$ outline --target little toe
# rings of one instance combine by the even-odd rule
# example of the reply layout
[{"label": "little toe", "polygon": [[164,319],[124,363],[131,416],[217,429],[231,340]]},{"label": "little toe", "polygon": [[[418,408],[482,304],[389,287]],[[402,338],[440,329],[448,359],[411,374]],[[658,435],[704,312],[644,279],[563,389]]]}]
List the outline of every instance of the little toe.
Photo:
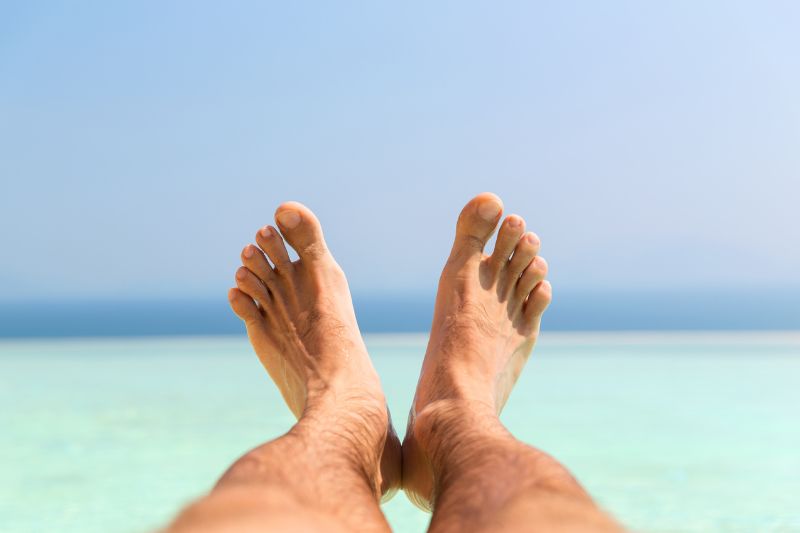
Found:
[{"label": "little toe", "polygon": [[515,291],[515,298],[521,306],[533,289],[541,282],[545,279],[548,269],[548,265],[544,258],[536,256],[529,264],[522,274],[517,284]]},{"label": "little toe", "polygon": [[286,241],[294,248],[301,260],[316,260],[328,255],[327,248],[325,243],[321,226],[319,221],[312,211],[305,206],[297,202],[287,202],[278,207],[275,214],[275,219]]},{"label": "little toe", "polygon": [[515,248],[507,269],[508,276],[515,280],[521,275],[523,271],[530,263],[539,251],[540,245],[539,239],[533,232],[526,232],[520,239]]},{"label": "little toe", "polygon": [[486,243],[493,233],[502,213],[503,205],[499,197],[491,193],[481,193],[468,202],[462,210],[457,223],[456,236],[453,248],[453,254],[477,255],[482,253]]},{"label": "little toe", "polygon": [[506,266],[513,251],[524,231],[525,227],[525,222],[521,217],[512,214],[507,217],[500,228],[495,246],[491,256],[490,261],[494,268],[498,270]]},{"label": "little toe", "polygon": [[273,226],[265,226],[259,230],[256,236],[256,241],[259,246],[264,252],[275,267],[279,272],[287,270],[291,263],[291,261],[283,239],[278,231]]}]

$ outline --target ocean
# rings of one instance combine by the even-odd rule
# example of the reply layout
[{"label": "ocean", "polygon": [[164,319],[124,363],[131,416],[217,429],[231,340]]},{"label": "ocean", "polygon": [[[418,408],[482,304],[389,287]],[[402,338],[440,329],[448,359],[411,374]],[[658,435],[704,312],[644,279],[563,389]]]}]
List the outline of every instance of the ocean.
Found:
[{"label": "ocean", "polygon": [[[545,331],[501,418],[518,438],[546,450],[568,466],[602,506],[633,530],[658,532],[693,531],[800,531],[800,332],[664,332],[590,333]],[[288,430],[293,418],[241,334],[215,336],[0,339],[0,532],[9,533],[43,532],[80,533],[145,532],[165,523],[186,503],[206,492],[231,462],[243,452]],[[366,341],[381,376],[397,428],[402,436],[427,337],[420,334],[369,334]],[[412,506],[401,492],[383,508],[396,531],[423,531],[430,517]]]},{"label": "ocean", "polygon": [[[561,289],[557,284],[554,288],[554,300],[546,312],[543,325],[547,331],[586,331],[763,330],[767,331],[800,330],[800,287],[735,288],[669,288],[655,290],[627,289]],[[231,311],[226,298],[227,287],[220,287],[215,297],[156,299],[94,300],[0,301],[0,338],[13,338],[206,335],[229,335],[242,333],[242,324]],[[435,289],[402,293],[357,292],[352,295],[361,331],[369,333],[426,332],[431,325]]]}]

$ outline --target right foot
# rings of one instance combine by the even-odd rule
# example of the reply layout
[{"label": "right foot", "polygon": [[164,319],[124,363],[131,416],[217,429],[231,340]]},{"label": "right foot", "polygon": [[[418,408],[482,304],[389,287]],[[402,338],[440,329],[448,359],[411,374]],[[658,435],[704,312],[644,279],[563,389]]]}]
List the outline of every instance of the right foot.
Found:
[{"label": "right foot", "polygon": [[[331,431],[349,438],[356,456],[375,490],[389,497],[399,485],[400,469],[399,442],[392,427],[379,379],[372,365],[358,328],[346,279],[343,272],[327,249],[319,222],[313,213],[301,204],[292,202],[281,205],[274,216],[281,232],[270,226],[262,228],[255,237],[259,247],[248,245],[242,252],[243,266],[236,273],[236,288],[230,290],[229,298],[232,309],[245,323],[249,338],[261,362],[279,389],[289,408],[299,420],[310,414],[309,420],[332,424]],[[283,238],[295,249],[299,257],[297,261],[290,260]],[[349,454],[353,450],[338,450]]]},{"label": "right foot", "polygon": [[539,239],[535,234],[525,232],[525,221],[517,215],[509,215],[501,225],[493,253],[488,256],[482,252],[502,215],[502,203],[495,195],[484,193],[472,199],[461,212],[451,253],[440,279],[430,338],[409,420],[403,451],[403,486],[409,498],[422,509],[430,510],[436,494],[436,487],[427,448],[428,434],[436,424],[434,420],[437,411],[455,408],[495,419],[499,415],[536,341],[542,315],[551,300],[551,286],[544,280],[548,264],[538,255]]}]

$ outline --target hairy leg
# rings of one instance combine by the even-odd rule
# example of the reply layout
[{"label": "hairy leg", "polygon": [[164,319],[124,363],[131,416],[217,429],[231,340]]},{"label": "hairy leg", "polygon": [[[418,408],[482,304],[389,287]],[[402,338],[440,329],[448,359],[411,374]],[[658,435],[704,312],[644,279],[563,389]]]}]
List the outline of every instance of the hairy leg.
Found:
[{"label": "hairy leg", "polygon": [[422,453],[435,480],[432,494],[433,516],[429,531],[546,531],[550,532],[599,531],[620,531],[619,526],[600,510],[567,469],[551,456],[517,440],[502,425],[494,412],[483,406],[457,400],[445,400],[427,407],[416,419],[413,439]]},{"label": "hairy leg", "polygon": [[[184,510],[170,527],[169,532],[185,532],[314,531],[341,531],[358,530],[381,532],[390,530],[379,506],[380,487],[374,473],[377,469],[380,453],[375,436],[358,428],[348,428],[350,421],[337,421],[335,412],[308,412],[286,435],[252,450],[236,461],[222,477],[209,495]],[[380,414],[374,413],[376,419],[368,422],[376,427]]]},{"label": "hairy leg", "polygon": [[488,256],[482,252],[502,215],[502,204],[495,195],[481,194],[469,202],[460,214],[453,248],[440,280],[431,334],[403,446],[403,487],[410,499],[422,508],[433,510],[431,531],[530,530],[554,531],[617,530],[618,526],[600,511],[567,469],[547,454],[517,441],[501,424],[498,417],[533,348],[539,332],[541,317],[551,299],[551,286],[544,280],[548,265],[538,254],[540,241],[536,235],[525,231],[525,220],[515,215],[508,216],[501,226],[493,253]]},{"label": "hairy leg", "polygon": [[[359,332],[345,276],[328,250],[316,216],[302,204],[288,203],[278,207],[275,218],[281,232],[270,226],[261,229],[256,236],[258,247],[249,244],[242,252],[243,265],[236,273],[237,287],[228,294],[233,310],[244,321],[251,342],[259,358],[299,422],[285,435],[244,455],[225,473],[211,494],[185,510],[172,525],[170,531],[244,531],[259,530],[312,531],[339,530],[384,531],[390,529],[379,507],[380,497],[389,498],[400,485],[400,445],[394,431],[377,374],[372,365]],[[291,262],[283,238],[297,251],[299,259]]]}]

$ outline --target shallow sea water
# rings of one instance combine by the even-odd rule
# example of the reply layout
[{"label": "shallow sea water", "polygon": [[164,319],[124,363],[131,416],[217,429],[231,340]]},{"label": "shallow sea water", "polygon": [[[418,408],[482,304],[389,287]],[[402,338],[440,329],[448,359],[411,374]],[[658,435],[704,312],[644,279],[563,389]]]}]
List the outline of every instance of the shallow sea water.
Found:
[{"label": "shallow sea water", "polygon": [[[502,417],[515,436],[544,449],[566,464],[604,507],[636,531],[800,531],[800,333],[544,334]],[[0,532],[9,533],[56,531],[63,533],[147,532],[167,521],[182,505],[207,491],[231,462],[244,451],[289,429],[293,419],[244,339],[236,337],[157,338],[0,341]],[[381,336],[368,336],[368,345],[384,384],[398,432],[402,435],[426,340],[424,336]],[[412,506],[401,493],[383,507],[396,531],[423,531],[430,517]]]}]

